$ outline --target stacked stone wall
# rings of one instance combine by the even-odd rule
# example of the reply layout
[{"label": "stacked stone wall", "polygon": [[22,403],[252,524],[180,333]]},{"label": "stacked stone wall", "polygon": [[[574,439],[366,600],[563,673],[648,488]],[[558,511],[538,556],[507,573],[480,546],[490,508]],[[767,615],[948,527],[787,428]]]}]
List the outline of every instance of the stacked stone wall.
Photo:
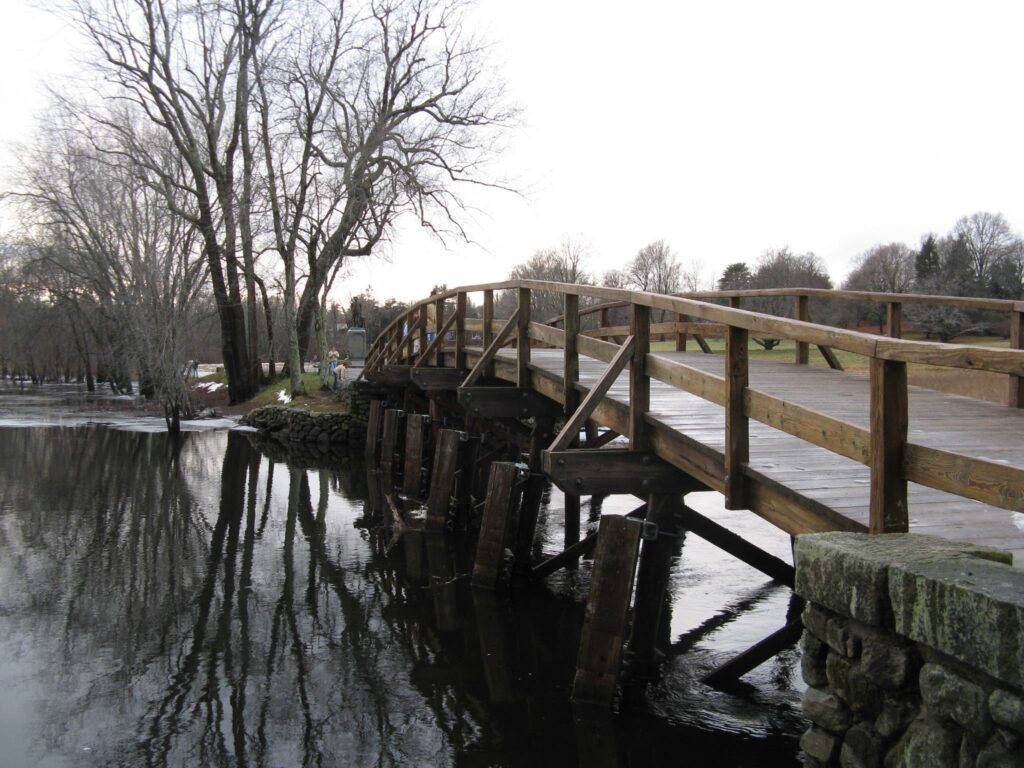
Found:
[{"label": "stacked stone wall", "polygon": [[348,413],[319,413],[286,406],[266,406],[254,410],[241,419],[242,423],[256,428],[262,436],[285,442],[327,445],[343,445],[362,439],[365,434],[365,424],[355,415]]},{"label": "stacked stone wall", "polygon": [[809,602],[803,616],[803,675],[808,687],[802,706],[811,726],[801,739],[807,766],[840,766],[844,768],[942,766],[977,768],[1024,766],[1024,572],[1012,567],[1008,553],[911,534],[876,536],[837,533],[801,536],[795,547],[796,591]]}]

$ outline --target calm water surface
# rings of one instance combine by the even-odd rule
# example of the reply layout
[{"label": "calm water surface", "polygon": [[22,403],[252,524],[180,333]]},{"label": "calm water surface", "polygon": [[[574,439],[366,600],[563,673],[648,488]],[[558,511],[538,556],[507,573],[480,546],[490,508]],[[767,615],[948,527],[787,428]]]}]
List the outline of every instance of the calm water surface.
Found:
[{"label": "calm water surface", "polygon": [[[497,598],[468,588],[470,547],[412,532],[398,537],[380,527],[367,502],[366,474],[358,462],[341,457],[301,458],[262,453],[247,434],[223,429],[190,433],[174,445],[153,421],[109,414],[71,389],[17,391],[0,389],[0,766],[586,766],[590,768],[691,765],[780,766],[797,764],[797,740],[804,724],[799,712],[799,659],[794,649],[761,666],[726,694],[699,684],[699,676],[785,623],[791,593],[692,536],[681,541],[672,576],[672,620],[663,644],[667,657],[659,680],[630,692],[615,714],[574,710],[569,699],[590,563]],[[788,559],[788,540],[746,513],[723,512],[715,495],[688,496],[688,502]],[[556,552],[562,545],[561,496],[556,490],[543,511],[537,550]],[[636,504],[619,498],[604,500],[603,512],[626,512]],[[583,505],[592,529],[598,512]]]}]

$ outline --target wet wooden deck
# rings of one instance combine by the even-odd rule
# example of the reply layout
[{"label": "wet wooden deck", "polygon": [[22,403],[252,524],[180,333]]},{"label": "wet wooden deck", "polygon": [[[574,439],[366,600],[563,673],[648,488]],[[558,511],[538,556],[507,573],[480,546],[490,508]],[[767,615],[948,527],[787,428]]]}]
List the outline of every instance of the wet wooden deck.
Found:
[{"label": "wet wooden deck", "polygon": [[[815,510],[816,519],[790,514],[782,506],[763,502],[757,512],[792,533],[828,527],[829,519],[851,529],[868,525],[870,469],[866,466],[751,419],[749,473],[802,508]],[[1024,467],[1024,411],[913,386],[909,388],[910,442],[1017,467]],[[1024,515],[911,483],[909,494],[910,531],[994,547],[1011,552],[1018,567],[1024,566]],[[866,428],[869,424],[869,384],[866,374],[753,360],[749,364],[750,387]],[[700,464],[700,456],[708,456],[709,466],[724,453],[725,419],[723,407],[652,379],[647,421],[655,429],[658,454],[666,457],[667,443],[687,448],[686,462]],[[535,388],[550,396],[562,380],[563,352],[559,349],[533,349],[530,354]],[[592,418],[603,425],[615,428],[616,415],[629,403],[628,374],[622,373]],[[724,356],[685,352],[655,352],[656,356],[676,361],[718,376],[723,375]],[[580,355],[579,384],[589,389],[605,369],[606,363]],[[502,350],[496,362],[498,375],[506,378],[514,368],[515,350]]]}]

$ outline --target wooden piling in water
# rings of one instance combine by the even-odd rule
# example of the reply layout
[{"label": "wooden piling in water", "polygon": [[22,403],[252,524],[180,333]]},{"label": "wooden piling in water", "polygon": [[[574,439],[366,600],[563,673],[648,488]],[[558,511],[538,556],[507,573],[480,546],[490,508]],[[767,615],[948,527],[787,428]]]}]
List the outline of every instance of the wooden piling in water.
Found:
[{"label": "wooden piling in water", "polygon": [[403,494],[415,497],[419,496],[422,483],[423,451],[429,417],[421,414],[409,414],[406,418],[405,448],[403,482]]},{"label": "wooden piling in water", "polygon": [[436,445],[434,463],[429,490],[425,525],[427,529],[438,530],[444,527],[447,521],[455,475],[458,465],[460,441],[463,433],[457,430],[443,429],[439,431]]},{"label": "wooden piling in water", "polygon": [[590,590],[587,601],[572,696],[573,702],[610,706],[614,698],[627,625],[627,618],[632,591],[642,524],[638,520],[616,515],[606,515],[601,518]]},{"label": "wooden piling in water", "polygon": [[574,494],[564,493],[564,546],[567,548],[579,542],[580,532],[581,501],[579,496]]},{"label": "wooden piling in water", "polygon": [[455,501],[457,526],[464,527],[471,513],[475,490],[475,478],[481,441],[480,436],[468,433],[463,436],[459,462]]},{"label": "wooden piling in water", "polygon": [[401,420],[404,414],[400,409],[387,409],[384,413],[381,447],[380,467],[389,477],[393,476],[395,459],[396,454],[399,449],[399,433]]},{"label": "wooden piling in water", "polygon": [[634,670],[649,670],[656,661],[656,641],[659,624],[662,620],[664,601],[667,588],[674,545],[677,534],[676,515],[681,507],[681,494],[651,494],[648,503],[647,521],[650,530],[656,527],[656,536],[644,540],[641,545],[629,649]]},{"label": "wooden piling in water", "polygon": [[515,540],[513,574],[518,577],[525,577],[530,575],[532,564],[532,552],[542,498],[548,481],[546,475],[541,473],[531,472],[525,484],[519,511]]},{"label": "wooden piling in water", "polygon": [[492,589],[496,586],[501,573],[511,520],[521,493],[521,488],[518,482],[522,466],[511,462],[494,462],[491,468],[471,582],[476,587]]},{"label": "wooden piling in water", "polygon": [[377,466],[379,459],[379,441],[381,429],[383,401],[379,399],[370,400],[365,445],[365,458],[367,463],[372,466]]}]

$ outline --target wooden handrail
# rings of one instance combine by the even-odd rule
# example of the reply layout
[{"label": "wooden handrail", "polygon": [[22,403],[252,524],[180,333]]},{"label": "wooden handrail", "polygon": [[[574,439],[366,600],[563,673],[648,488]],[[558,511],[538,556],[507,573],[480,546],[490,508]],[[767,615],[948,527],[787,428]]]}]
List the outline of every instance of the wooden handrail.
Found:
[{"label": "wooden handrail", "polygon": [[[541,290],[620,302],[619,306],[632,304],[671,311],[712,322],[746,329],[752,335],[789,338],[799,343],[815,344],[871,357],[878,357],[879,344],[883,345],[885,359],[985,370],[988,360],[999,360],[998,367],[991,369],[1006,372],[1024,371],[1024,350],[997,350],[980,347],[881,338],[875,335],[712,304],[697,298],[633,292],[621,289],[527,280],[515,280],[450,290],[414,304],[413,309],[425,303],[480,290]],[[951,306],[966,306],[1024,312],[1024,301],[977,299],[908,294],[872,294],[860,292],[833,292],[823,289],[766,289],[762,291],[708,292],[691,295],[697,297],[786,296],[803,295],[823,297],[832,296],[869,300],[875,299],[898,300],[904,303],[946,302]],[[950,348],[975,350],[971,356],[939,353]],[[599,310],[600,306],[580,309],[580,315]],[[400,316],[386,328],[385,333],[404,319]]]},{"label": "wooden handrail", "polygon": [[[625,435],[637,434],[636,448],[642,447],[648,419],[645,392],[650,377],[726,407],[725,481],[715,484],[725,491],[732,507],[746,503],[744,481],[749,450],[746,421],[751,418],[872,468],[870,528],[876,532],[907,529],[906,488],[908,480],[1009,509],[1024,510],[1024,469],[911,443],[908,439],[906,364],[910,363],[1005,373],[1011,377],[1010,404],[1024,405],[1024,348],[1024,302],[952,297],[956,305],[1011,311],[1011,340],[1009,350],[899,339],[902,304],[932,302],[948,297],[827,291],[819,289],[775,289],[768,291],[711,292],[700,297],[729,299],[734,306],[743,298],[770,295],[796,297],[795,320],[704,302],[694,296],[668,296],[588,286],[520,280],[454,289],[418,302],[396,318],[371,346],[367,365],[376,367],[395,358],[424,321],[423,307],[456,298],[456,313],[441,326],[440,339],[453,327],[482,333],[483,350],[462,345],[462,351],[478,358],[466,381],[471,383],[495,365],[497,351],[516,332],[515,380],[522,386],[530,385],[530,339],[568,349],[562,391],[575,391],[580,353],[622,367],[631,358],[631,403],[637,404],[625,419],[614,424]],[[803,345],[815,344],[868,356],[872,370],[870,428],[865,428],[750,388],[746,376],[745,343],[750,334],[790,338]],[[721,329],[727,334],[727,375],[722,378],[650,352],[642,335],[712,332]],[[887,301],[889,337],[827,327],[807,321],[804,296]],[[531,291],[561,292],[575,319],[568,331],[529,320],[529,300]],[[520,306],[495,335],[493,315],[494,290],[517,290]],[[606,394],[595,386],[584,401],[588,410],[571,407],[566,396],[567,412],[578,431]],[[465,319],[466,293],[484,290],[484,318],[479,321]],[[615,305],[632,307],[631,327],[607,325],[607,309]],[[582,331],[578,318],[594,311],[606,314],[602,329]],[[650,323],[651,309],[674,313],[675,322]],[[442,346],[437,339],[416,360],[419,366]],[[597,337],[621,337],[629,330],[629,349]],[[580,307],[581,296],[614,302]],[[600,383],[606,390],[614,379],[608,370]],[[512,361],[502,358],[503,376],[508,378]],[[404,334],[402,324],[419,317]]]}]

